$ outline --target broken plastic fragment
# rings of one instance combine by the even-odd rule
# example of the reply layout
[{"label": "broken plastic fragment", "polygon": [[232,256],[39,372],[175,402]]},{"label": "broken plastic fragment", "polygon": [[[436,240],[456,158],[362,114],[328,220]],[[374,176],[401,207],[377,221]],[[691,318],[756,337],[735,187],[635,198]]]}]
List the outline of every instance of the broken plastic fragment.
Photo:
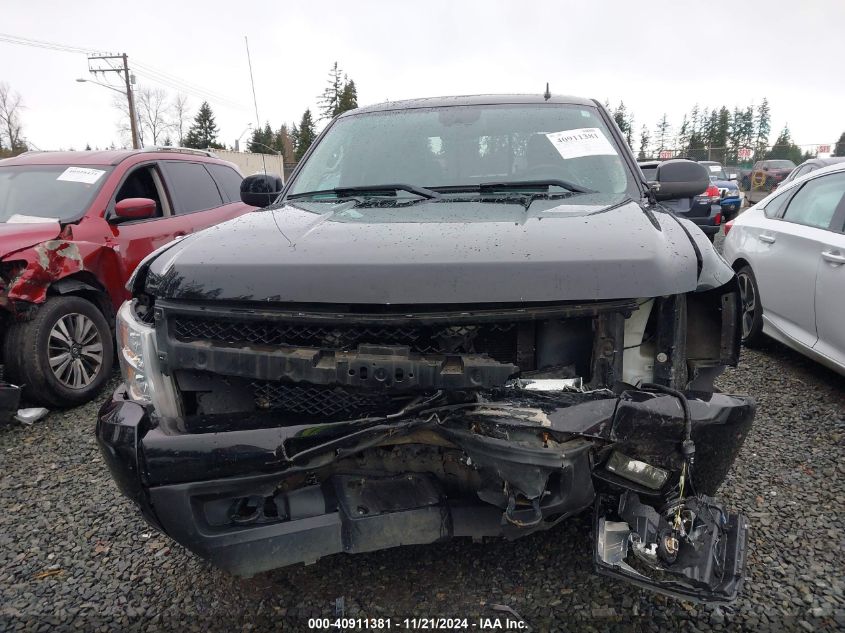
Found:
[{"label": "broken plastic fragment", "polygon": [[28,408],[18,409],[15,419],[25,425],[30,425],[46,416],[50,412],[47,408],[40,407]]}]

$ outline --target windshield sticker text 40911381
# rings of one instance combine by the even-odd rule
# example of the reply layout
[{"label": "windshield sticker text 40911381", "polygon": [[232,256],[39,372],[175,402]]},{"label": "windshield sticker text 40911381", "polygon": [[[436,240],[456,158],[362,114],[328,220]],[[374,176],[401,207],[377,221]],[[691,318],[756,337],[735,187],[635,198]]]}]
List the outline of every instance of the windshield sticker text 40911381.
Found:
[{"label": "windshield sticker text 40911381", "polygon": [[588,156],[605,155],[617,155],[616,150],[604,134],[599,128],[580,128],[571,130],[549,133],[545,135],[559,153],[563,159],[568,159]]}]

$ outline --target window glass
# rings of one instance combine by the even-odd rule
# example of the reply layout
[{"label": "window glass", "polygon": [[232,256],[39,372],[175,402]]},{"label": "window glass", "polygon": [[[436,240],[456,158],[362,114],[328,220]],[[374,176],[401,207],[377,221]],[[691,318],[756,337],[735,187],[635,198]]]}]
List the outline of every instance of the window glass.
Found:
[{"label": "window glass", "polygon": [[790,190],[774,198],[766,204],[764,211],[767,218],[776,218],[780,217],[786,204],[794,192]]},{"label": "window glass", "polygon": [[619,193],[635,187],[614,140],[595,107],[551,104],[537,105],[457,106],[409,109],[359,114],[343,118],[334,123],[302,168],[291,189],[292,194],[346,187],[398,183],[428,187],[457,187],[492,182],[562,179],[601,193]]},{"label": "window glass", "polygon": [[212,164],[205,165],[217,182],[228,202],[235,202],[240,201],[240,186],[243,178],[237,171],[230,167],[224,165]]},{"label": "window glass", "polygon": [[842,203],[845,196],[845,173],[838,173],[810,180],[795,194],[788,206],[784,215],[785,220],[801,224],[825,229],[829,228],[830,223],[838,206]]},{"label": "window glass", "polygon": [[177,215],[210,209],[222,205],[223,202],[215,182],[202,164],[178,161],[167,161],[166,169],[171,196],[174,202],[174,211]]},{"label": "window glass", "polygon": [[133,171],[126,179],[119,189],[115,198],[115,203],[128,198],[147,198],[156,201],[156,210],[155,217],[162,217],[162,205],[151,171],[154,168],[150,166],[144,166]]},{"label": "window glass", "polygon": [[17,221],[29,217],[43,218],[47,220],[73,220],[84,214],[113,167],[101,166],[46,165],[18,165],[0,167],[0,222]]}]

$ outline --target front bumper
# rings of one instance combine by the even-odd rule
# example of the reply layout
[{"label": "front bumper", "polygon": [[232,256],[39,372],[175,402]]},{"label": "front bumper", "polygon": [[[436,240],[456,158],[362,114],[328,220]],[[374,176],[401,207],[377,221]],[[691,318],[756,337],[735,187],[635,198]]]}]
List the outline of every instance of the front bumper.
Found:
[{"label": "front bumper", "polygon": [[[615,450],[677,473],[684,462],[677,448],[685,427],[681,406],[674,397],[635,390],[605,397],[572,396],[564,406],[539,406],[523,397],[500,396],[494,407],[461,408],[460,412],[409,420],[404,428],[374,428],[333,437],[316,447],[314,438],[326,429],[276,426],[250,421],[219,421],[202,432],[190,432],[181,421],[154,420],[143,407],[128,400],[121,387],[100,410],[96,433],[105,459],[121,491],[133,500],[150,523],[201,557],[230,572],[244,576],[341,552],[357,553],[410,544],[426,544],[461,536],[514,538],[550,527],[594,505],[599,494],[615,499],[629,491],[658,508],[677,485],[677,478],[655,491],[626,480],[604,469],[610,453]],[[721,394],[707,394],[688,398],[696,458],[692,473],[697,491],[713,493],[723,479],[750,428],[756,406],[751,399]],[[405,470],[376,472],[333,467],[339,456],[353,456],[384,443],[387,436],[398,448],[421,440],[448,447],[464,456],[465,466],[480,474],[474,495],[457,496],[446,491],[441,477],[408,464]],[[741,579],[726,590],[697,577],[681,595],[696,600],[730,600],[736,595]],[[655,581],[650,588],[672,593]]]}]

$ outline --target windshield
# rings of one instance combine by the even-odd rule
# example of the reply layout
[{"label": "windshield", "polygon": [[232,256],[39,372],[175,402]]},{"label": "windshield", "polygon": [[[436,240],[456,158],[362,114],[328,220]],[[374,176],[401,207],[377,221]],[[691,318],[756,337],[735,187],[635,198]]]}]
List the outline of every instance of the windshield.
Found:
[{"label": "windshield", "polygon": [[91,167],[81,167],[66,165],[19,165],[0,167],[0,222],[17,221],[25,221],[29,218],[42,218],[54,220],[74,220],[81,216],[90,204],[112,167],[101,166]]},{"label": "windshield", "polygon": [[[456,106],[399,110],[358,114],[337,120],[306,162],[289,191],[289,195],[318,191],[399,183],[432,189],[499,183],[559,180],[593,192],[616,193],[636,190],[618,149],[595,107],[555,104],[530,105]],[[399,190],[395,196],[411,196],[415,194]]]},{"label": "windshield", "polygon": [[795,168],[795,164],[789,160],[770,160],[765,163],[766,166],[770,168],[781,169],[790,169]]}]

